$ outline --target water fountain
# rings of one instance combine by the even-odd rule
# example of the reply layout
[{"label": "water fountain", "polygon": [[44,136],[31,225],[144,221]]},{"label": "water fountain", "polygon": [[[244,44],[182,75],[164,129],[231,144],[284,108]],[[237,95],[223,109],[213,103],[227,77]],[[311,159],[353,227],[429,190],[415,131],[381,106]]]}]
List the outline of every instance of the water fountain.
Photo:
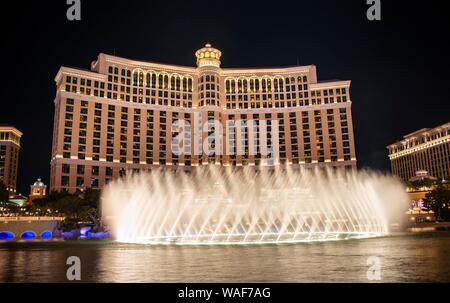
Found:
[{"label": "water fountain", "polygon": [[113,235],[119,242],[151,244],[204,245],[286,243],[337,240],[383,236],[388,233],[388,214],[391,205],[402,203],[406,198],[402,185],[394,178],[376,173],[366,172],[283,168],[271,169],[260,169],[249,167],[237,169],[212,166],[207,166],[187,172],[182,170],[166,172],[162,171],[129,176],[110,183],[104,191],[102,199],[102,210],[104,221],[111,227]]}]

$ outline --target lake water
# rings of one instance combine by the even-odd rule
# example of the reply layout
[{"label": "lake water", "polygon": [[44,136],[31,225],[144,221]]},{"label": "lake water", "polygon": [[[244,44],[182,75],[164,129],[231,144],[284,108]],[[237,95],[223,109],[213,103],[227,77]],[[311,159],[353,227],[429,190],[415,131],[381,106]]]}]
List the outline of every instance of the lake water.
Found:
[{"label": "lake water", "polygon": [[450,232],[432,233],[398,234],[383,238],[288,245],[240,246],[184,246],[152,246],[116,243],[111,241],[35,242],[0,243],[0,282],[66,282],[67,258],[71,256],[78,256],[81,260],[82,282],[370,282],[367,278],[367,259],[373,256],[380,258],[381,282],[450,282]]}]

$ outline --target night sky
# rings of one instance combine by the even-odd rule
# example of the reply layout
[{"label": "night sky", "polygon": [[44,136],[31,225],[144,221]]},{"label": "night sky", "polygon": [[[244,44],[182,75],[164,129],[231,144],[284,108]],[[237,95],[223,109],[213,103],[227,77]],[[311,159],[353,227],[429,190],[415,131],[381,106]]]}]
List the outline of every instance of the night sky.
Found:
[{"label": "night sky", "polygon": [[66,0],[41,1],[17,1],[11,6],[3,5],[1,22],[2,82],[0,105],[0,122],[15,126],[24,133],[19,165],[18,192],[28,195],[30,185],[40,175],[48,184],[49,178],[55,91],[54,77],[61,65],[87,69],[100,52],[141,60],[181,65],[195,66],[194,52],[208,42],[223,52],[222,67],[274,67],[313,64],[317,66],[319,80],[339,79],[352,81],[351,94],[358,163],[359,167],[389,170],[386,147],[406,134],[425,127],[432,127],[450,121],[449,92],[449,37],[450,19],[442,1],[382,1],[382,21],[370,21],[366,19],[367,0],[255,1],[168,1],[108,0],[81,0],[82,21],[67,21],[66,16]]}]

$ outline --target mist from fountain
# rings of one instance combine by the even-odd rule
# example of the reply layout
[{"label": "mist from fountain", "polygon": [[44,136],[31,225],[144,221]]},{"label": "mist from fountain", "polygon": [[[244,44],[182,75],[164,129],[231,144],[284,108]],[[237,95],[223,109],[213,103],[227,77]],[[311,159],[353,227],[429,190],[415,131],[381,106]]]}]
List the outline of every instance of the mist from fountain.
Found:
[{"label": "mist from fountain", "polygon": [[102,216],[118,241],[128,243],[198,245],[288,243],[365,238],[388,235],[389,217],[398,205],[407,205],[407,196],[401,183],[392,177],[372,172],[343,171],[327,169],[309,169],[295,168],[257,169],[253,167],[235,168],[210,165],[185,172],[180,169],[176,171],[162,171],[133,175],[112,182],[103,190],[102,203]]}]

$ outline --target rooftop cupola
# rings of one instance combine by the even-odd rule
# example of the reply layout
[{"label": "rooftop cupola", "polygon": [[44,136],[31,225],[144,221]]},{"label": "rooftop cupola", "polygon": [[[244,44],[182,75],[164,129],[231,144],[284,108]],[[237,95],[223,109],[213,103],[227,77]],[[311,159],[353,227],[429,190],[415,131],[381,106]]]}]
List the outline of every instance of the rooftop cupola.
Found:
[{"label": "rooftop cupola", "polygon": [[198,67],[211,66],[216,67],[220,67],[221,62],[220,60],[222,55],[221,51],[217,49],[212,47],[212,45],[208,43],[204,47],[200,49],[195,53],[197,60],[197,65]]}]

